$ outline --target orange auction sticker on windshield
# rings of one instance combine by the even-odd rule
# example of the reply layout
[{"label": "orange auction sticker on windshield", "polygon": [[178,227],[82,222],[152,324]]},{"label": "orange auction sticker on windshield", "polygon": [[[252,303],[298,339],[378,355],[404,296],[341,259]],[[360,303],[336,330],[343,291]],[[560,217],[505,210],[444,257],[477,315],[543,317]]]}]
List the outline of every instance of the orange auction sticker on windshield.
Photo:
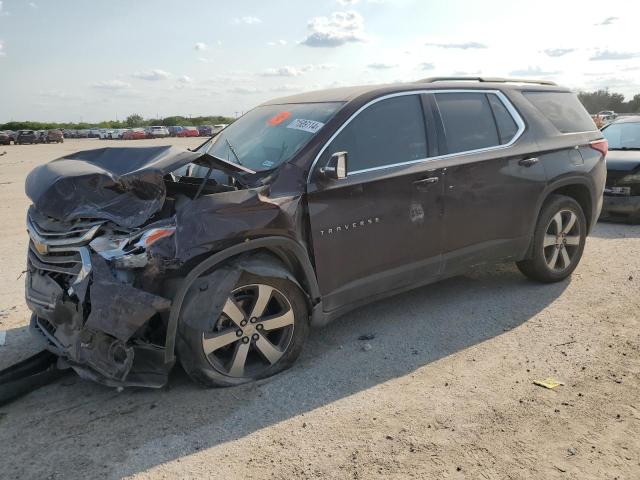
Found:
[{"label": "orange auction sticker on windshield", "polygon": [[291,113],[289,112],[284,111],[277,114],[273,117],[267,121],[268,124],[274,126],[280,125],[282,123],[286,120],[291,117]]}]

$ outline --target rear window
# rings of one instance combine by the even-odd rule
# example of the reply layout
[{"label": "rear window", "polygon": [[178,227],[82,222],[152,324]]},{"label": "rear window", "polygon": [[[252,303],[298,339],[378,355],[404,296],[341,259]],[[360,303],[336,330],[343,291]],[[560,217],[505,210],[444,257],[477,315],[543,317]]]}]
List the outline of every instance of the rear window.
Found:
[{"label": "rear window", "polygon": [[575,94],[568,92],[551,92],[530,91],[522,93],[561,133],[572,133],[597,130],[597,127],[586,110],[580,102]]}]

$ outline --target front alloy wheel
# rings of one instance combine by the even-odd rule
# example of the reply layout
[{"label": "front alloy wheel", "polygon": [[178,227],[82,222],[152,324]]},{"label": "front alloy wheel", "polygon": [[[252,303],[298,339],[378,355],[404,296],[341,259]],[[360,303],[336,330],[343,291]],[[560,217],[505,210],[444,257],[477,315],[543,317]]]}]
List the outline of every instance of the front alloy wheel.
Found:
[{"label": "front alloy wheel", "polygon": [[224,375],[239,378],[259,376],[262,372],[278,362],[287,350],[294,333],[294,312],[288,299],[277,289],[269,285],[255,284],[240,287],[232,291],[225,304],[212,333],[204,332],[202,338],[203,351],[213,368]]},{"label": "front alloy wheel", "polygon": [[[309,317],[308,302],[299,286],[288,278],[292,275],[276,262],[271,263],[267,260],[265,264],[271,268],[276,276],[261,276],[246,272],[242,273],[234,287],[219,301],[217,291],[212,298],[212,291],[205,286],[215,281],[202,276],[199,283],[195,283],[183,305],[183,316],[180,323],[177,345],[179,359],[186,373],[198,383],[206,387],[236,385],[271,376],[291,366],[300,354],[309,330]],[[207,319],[207,309],[222,305],[221,311],[216,312],[216,318]]]}]

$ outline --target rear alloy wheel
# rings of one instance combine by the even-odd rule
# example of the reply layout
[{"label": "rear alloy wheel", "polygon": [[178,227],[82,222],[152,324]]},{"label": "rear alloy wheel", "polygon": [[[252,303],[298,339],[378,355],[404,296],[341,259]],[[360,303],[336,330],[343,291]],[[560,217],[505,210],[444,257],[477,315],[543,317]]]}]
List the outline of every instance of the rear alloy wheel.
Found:
[{"label": "rear alloy wheel", "polygon": [[299,355],[309,330],[307,302],[296,284],[282,278],[265,277],[244,273],[226,299],[221,312],[211,328],[205,331],[192,328],[185,322],[181,322],[178,351],[183,368],[197,382],[207,387],[237,385],[273,375],[289,367]]},{"label": "rear alloy wheel", "polygon": [[572,260],[576,255],[581,243],[580,226],[577,220],[577,215],[570,210],[560,210],[552,219],[548,225],[544,239],[543,246],[543,253],[548,266],[553,272],[560,272],[572,266]]},{"label": "rear alloy wheel", "polygon": [[560,195],[554,195],[547,200],[543,207],[535,230],[532,249],[532,257],[517,263],[518,269],[528,277],[541,282],[556,282],[567,278],[576,268],[581,258],[585,245],[587,230],[586,220],[582,208],[573,198]]}]

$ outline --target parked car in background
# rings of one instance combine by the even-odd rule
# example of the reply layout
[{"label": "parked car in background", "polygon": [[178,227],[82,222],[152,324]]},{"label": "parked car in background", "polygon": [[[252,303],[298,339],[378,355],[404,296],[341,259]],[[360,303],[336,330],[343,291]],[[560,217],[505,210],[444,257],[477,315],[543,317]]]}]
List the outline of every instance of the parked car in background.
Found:
[{"label": "parked car in background", "polygon": [[10,144],[12,140],[11,134],[7,131],[0,131],[0,144],[3,145],[10,145]]},{"label": "parked car in background", "polygon": [[174,137],[178,136],[176,135],[184,128],[181,126],[169,126],[168,129],[170,136]]},{"label": "parked car in background", "polygon": [[90,131],[86,129],[82,129],[77,131],[77,138],[89,138],[90,132]]},{"label": "parked car in background", "polygon": [[53,130],[49,130],[46,132],[45,141],[47,143],[63,143],[64,141],[64,136],[62,131],[58,129],[51,129]]},{"label": "parked car in background", "polygon": [[145,130],[142,128],[133,128],[135,129],[130,129],[125,131],[122,136],[123,141],[124,140],[133,140],[146,139],[147,137]]},{"label": "parked car in background", "polygon": [[226,128],[229,125],[227,124],[217,124],[213,126],[213,130],[212,135],[215,135]]},{"label": "parked car in background", "polygon": [[640,116],[619,117],[601,130],[609,145],[609,152],[607,156],[607,181],[604,193],[604,199],[602,219],[616,221],[626,221],[632,223],[640,223]]},{"label": "parked car in background", "polygon": [[201,125],[197,127],[200,136],[212,136],[213,134],[213,126],[211,125]]},{"label": "parked car in background", "polygon": [[181,129],[176,135],[178,137],[197,137],[200,135],[198,129],[195,127],[188,126],[186,127],[182,127],[182,131]]},{"label": "parked car in background", "polygon": [[[45,348],[62,357],[82,376],[113,386],[164,386],[176,357],[193,380],[205,386],[232,386],[271,376],[293,365],[312,327],[322,325],[366,303],[466,272],[478,265],[514,261],[524,275],[540,282],[559,282],[570,276],[581,260],[586,240],[600,213],[605,184],[607,143],[574,93],[551,82],[470,78],[463,81],[436,78],[390,85],[341,88],[301,94],[262,103],[194,151],[174,151],[160,147],[86,151],[71,163],[64,158],[36,167],[27,178],[26,193],[32,201],[27,220],[30,241],[26,283],[26,303],[32,311],[31,330]],[[72,263],[61,275],[61,258]]]},{"label": "parked car in background", "polygon": [[88,131],[88,138],[100,138],[101,129],[92,129]]},{"label": "parked car in background", "polygon": [[150,138],[165,138],[170,136],[169,130],[166,127],[162,126],[151,126],[146,129],[147,137]]},{"label": "parked car in background", "polygon": [[38,142],[38,136],[34,130],[19,130],[17,133],[15,142],[17,145],[28,144],[33,144]]},{"label": "parked car in background", "polygon": [[126,129],[114,129],[108,132],[108,138],[114,140],[122,139],[123,134],[128,130]]}]

